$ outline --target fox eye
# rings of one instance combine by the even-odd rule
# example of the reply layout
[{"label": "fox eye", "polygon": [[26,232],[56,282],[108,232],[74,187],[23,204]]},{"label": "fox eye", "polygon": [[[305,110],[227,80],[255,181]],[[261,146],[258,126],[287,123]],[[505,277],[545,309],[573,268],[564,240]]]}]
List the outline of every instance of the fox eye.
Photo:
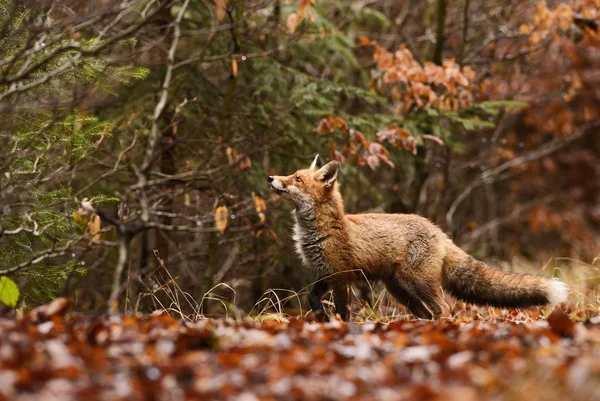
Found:
[{"label": "fox eye", "polygon": [[300,177],[296,177],[295,180],[296,182],[301,183],[303,182],[301,178]]}]

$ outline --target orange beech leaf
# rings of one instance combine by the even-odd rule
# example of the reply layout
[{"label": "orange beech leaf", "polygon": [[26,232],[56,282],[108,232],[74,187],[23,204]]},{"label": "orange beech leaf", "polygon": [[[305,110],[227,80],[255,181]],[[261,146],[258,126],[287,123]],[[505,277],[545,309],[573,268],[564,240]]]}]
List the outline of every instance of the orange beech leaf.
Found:
[{"label": "orange beech leaf", "polygon": [[223,234],[228,224],[228,210],[226,206],[218,206],[215,212],[215,224],[220,233]]},{"label": "orange beech leaf", "polygon": [[358,144],[363,144],[365,143],[365,139],[364,134],[363,134],[360,132],[353,129],[351,129],[350,132],[350,136],[352,140]]},{"label": "orange beech leaf", "polygon": [[343,118],[337,117],[328,116],[321,119],[316,129],[317,132],[321,134],[328,134],[334,132],[337,128],[344,131],[348,129],[347,123]]},{"label": "orange beech leaf", "polygon": [[320,134],[327,134],[332,132],[336,129],[328,118],[322,118],[319,122],[316,128],[316,131]]},{"label": "orange beech leaf", "polygon": [[235,78],[237,78],[238,74],[238,64],[236,59],[234,58],[232,58],[231,62],[232,72],[232,76]]},{"label": "orange beech leaf", "polygon": [[302,21],[305,17],[307,11],[311,3],[315,4],[314,3],[314,0],[298,0],[298,4],[299,20]]},{"label": "orange beech leaf", "polygon": [[347,130],[348,128],[346,121],[342,118],[341,117],[337,117],[333,118],[334,117],[328,117],[328,119],[330,119],[333,126],[341,130]]},{"label": "orange beech leaf", "polygon": [[250,169],[252,165],[251,158],[244,154],[242,154],[238,156],[239,163],[238,166],[238,171],[243,172]]},{"label": "orange beech leaf", "polygon": [[532,29],[530,25],[526,24],[521,24],[519,28],[519,33],[523,35],[526,35],[530,33]]},{"label": "orange beech leaf", "polygon": [[254,195],[253,198],[256,212],[258,215],[261,222],[264,223],[266,219],[265,211],[267,209],[265,201],[260,196]]},{"label": "orange beech leaf", "polygon": [[93,240],[99,240],[101,237],[101,221],[99,216],[95,214],[90,218],[90,219],[89,223],[88,223],[84,232],[86,235],[90,236],[90,239],[89,244],[91,245]]},{"label": "orange beech leaf", "polygon": [[266,205],[265,201],[260,196],[254,195],[253,198],[256,212],[259,213],[266,211],[267,208]]},{"label": "orange beech leaf", "polygon": [[366,37],[364,36],[359,36],[358,39],[359,44],[364,46],[371,45],[371,41]]},{"label": "orange beech leaf", "polygon": [[290,13],[287,17],[287,25],[288,29],[291,33],[295,33],[299,23],[298,15],[295,13]]},{"label": "orange beech leaf", "polygon": [[225,18],[228,0],[214,0],[215,6],[215,17],[216,15],[218,21],[220,22]]}]

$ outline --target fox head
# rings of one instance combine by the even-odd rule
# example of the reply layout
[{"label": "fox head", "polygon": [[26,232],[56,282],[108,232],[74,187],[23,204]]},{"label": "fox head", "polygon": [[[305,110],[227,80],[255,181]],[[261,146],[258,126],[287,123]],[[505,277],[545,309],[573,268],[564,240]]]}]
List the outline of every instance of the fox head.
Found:
[{"label": "fox head", "polygon": [[317,154],[312,163],[308,169],[298,170],[294,174],[287,176],[269,176],[268,181],[273,192],[290,201],[298,208],[318,205],[330,198],[335,189],[336,181],[339,169],[339,163],[336,161],[332,161],[323,166],[320,156]]}]

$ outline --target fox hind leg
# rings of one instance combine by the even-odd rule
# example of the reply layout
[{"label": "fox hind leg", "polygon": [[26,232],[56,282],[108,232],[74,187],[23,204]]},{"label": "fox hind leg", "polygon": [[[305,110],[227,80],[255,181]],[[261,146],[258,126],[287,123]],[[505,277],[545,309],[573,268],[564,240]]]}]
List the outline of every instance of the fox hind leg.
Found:
[{"label": "fox hind leg", "polygon": [[446,313],[447,307],[440,292],[439,287],[436,283],[422,283],[417,292],[417,295],[422,301],[426,306],[430,313],[429,320],[432,317],[437,319],[445,313]]},{"label": "fox hind leg", "polygon": [[432,314],[425,306],[419,297],[415,294],[413,290],[402,281],[396,278],[385,281],[385,286],[387,290],[398,302],[402,304],[414,315],[419,318],[428,319],[432,319]]}]

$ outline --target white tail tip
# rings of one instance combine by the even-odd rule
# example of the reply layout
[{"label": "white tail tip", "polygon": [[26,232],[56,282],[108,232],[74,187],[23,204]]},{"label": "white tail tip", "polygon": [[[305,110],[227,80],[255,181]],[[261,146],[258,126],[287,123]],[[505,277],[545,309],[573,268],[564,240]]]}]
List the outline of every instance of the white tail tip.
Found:
[{"label": "white tail tip", "polygon": [[550,304],[559,304],[564,303],[567,299],[569,291],[565,283],[557,279],[552,279],[549,284],[548,296],[548,300]]}]

